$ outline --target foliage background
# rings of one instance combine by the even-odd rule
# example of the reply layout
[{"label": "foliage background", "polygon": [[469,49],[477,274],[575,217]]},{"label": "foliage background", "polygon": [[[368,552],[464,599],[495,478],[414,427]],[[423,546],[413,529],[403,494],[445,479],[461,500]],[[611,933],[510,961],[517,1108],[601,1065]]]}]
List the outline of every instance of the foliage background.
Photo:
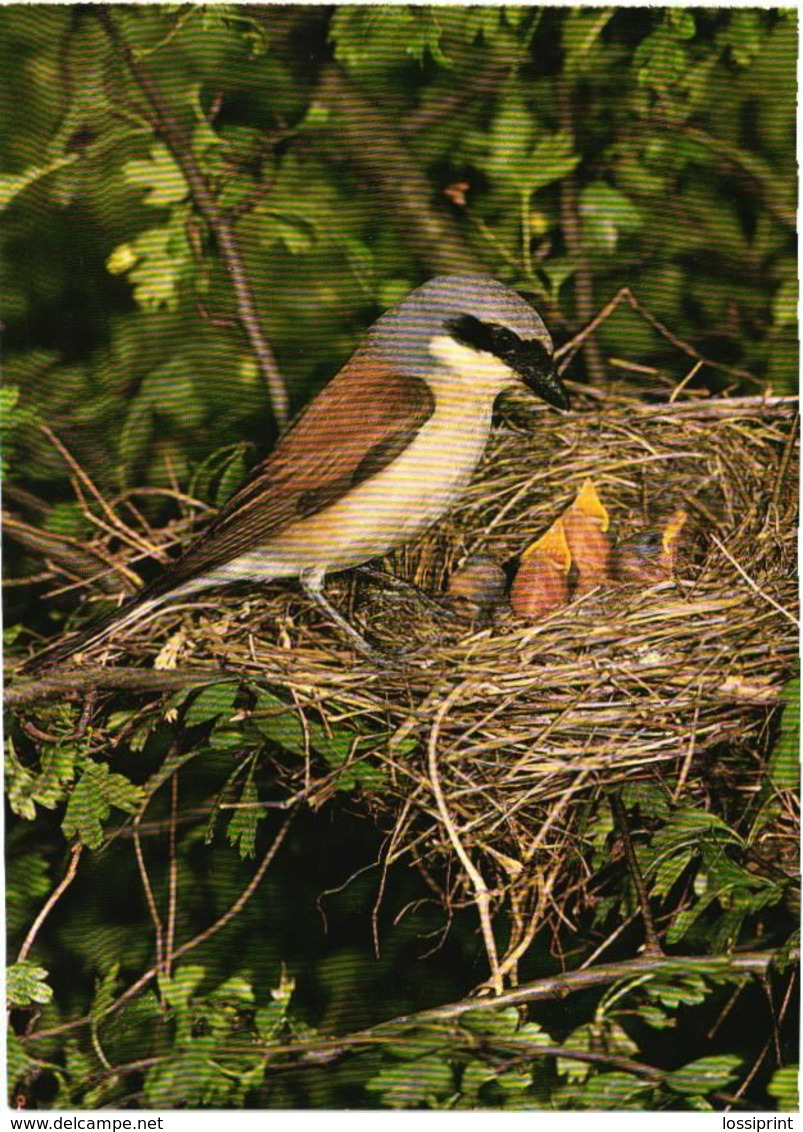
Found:
[{"label": "foliage background", "polygon": [[[5,353],[3,452],[8,511],[51,539],[84,542],[93,530],[59,453],[38,425],[50,425],[108,499],[132,487],[187,491],[216,506],[277,436],[267,385],[273,355],[297,409],[339,368],[374,317],[432,273],[485,269],[522,290],[545,312],[559,342],[571,336],[625,283],[663,324],[725,370],[706,368],[694,379],[715,389],[796,391],[795,104],[796,16],[784,10],[156,6],[145,8],[10,6],[0,9],[0,61]],[[143,843],[158,907],[170,904],[171,876],[164,860],[171,790],[152,787],[161,767],[192,751],[193,773],[182,777],[175,854],[179,937],[189,939],[226,911],[284,820],[273,812],[207,833],[209,805],[221,796],[234,762],[252,792],[269,778],[265,749],[282,751],[281,736],[238,731],[213,698],[169,719],[142,711],[141,698],[112,697],[84,704],[48,704],[9,723],[8,924],[12,957],[72,859],[78,872],[12,976],[12,1096],[29,1105],[276,1106],[723,1107],[723,1093],[753,1108],[793,1106],[794,1024],[788,972],[746,982],[728,1010],[733,984],[681,971],[648,992],[627,984],[536,1007],[525,1022],[511,1009],[444,1033],[421,1027],[416,1039],[317,1066],[297,1061],[292,1047],[465,996],[484,976],[472,909],[457,912],[439,949],[431,947],[445,921],[417,873],[391,874],[380,913],[381,956],[372,954],[371,915],[377,892],[381,834],[366,817],[358,784],[320,811],[297,817],[259,890],[222,931],[120,1013],[103,1017],[110,1002],[152,962],[153,933],[126,818],[153,791]],[[77,604],[74,591],[58,597],[29,534],[4,549],[6,656],[62,629]],[[787,862],[771,891],[743,884],[735,929],[722,935],[728,900],[714,901],[681,951],[701,957],[732,947],[786,947],[795,924]],[[617,377],[611,354],[682,378],[684,361],[633,312],[620,309],[574,362],[572,378],[604,386]],[[570,940],[536,939],[524,972],[530,979],[581,963],[609,933],[632,894],[624,867],[609,879],[608,919],[591,911]],[[755,813],[723,814],[718,869],[708,860],[708,883],[728,885],[723,866],[743,868]],[[772,724],[767,767],[793,776],[796,693]],[[263,348],[245,329],[226,254],[227,225],[264,334]],[[640,800],[643,829],[671,831],[675,820],[646,795]],[[155,526],[176,512],[169,494],[137,497]],[[668,887],[659,901],[666,924],[694,898]],[[637,923],[610,950],[610,959],[636,955],[641,936]],[[561,1044],[600,1055],[588,1063],[534,1051]],[[212,214],[193,191],[187,159],[211,191]],[[699,827],[677,872],[699,870]],[[761,798],[772,807],[771,773]]]}]

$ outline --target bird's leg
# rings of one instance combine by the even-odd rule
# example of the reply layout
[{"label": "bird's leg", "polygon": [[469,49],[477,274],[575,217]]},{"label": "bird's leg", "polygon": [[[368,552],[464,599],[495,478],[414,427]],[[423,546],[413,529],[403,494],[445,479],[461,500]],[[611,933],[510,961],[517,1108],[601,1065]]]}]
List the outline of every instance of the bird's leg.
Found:
[{"label": "bird's leg", "polygon": [[306,594],[322,609],[327,616],[344,634],[352,643],[357,651],[376,662],[386,663],[388,659],[380,650],[370,644],[331,603],[323,593],[324,572],[318,568],[301,573],[299,580]]}]

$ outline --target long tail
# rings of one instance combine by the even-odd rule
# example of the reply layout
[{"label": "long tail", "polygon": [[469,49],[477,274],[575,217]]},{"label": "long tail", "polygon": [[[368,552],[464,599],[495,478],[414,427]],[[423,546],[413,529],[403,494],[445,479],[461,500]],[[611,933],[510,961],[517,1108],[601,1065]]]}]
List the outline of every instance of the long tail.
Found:
[{"label": "long tail", "polygon": [[156,596],[134,595],[127,602],[66,639],[47,647],[20,667],[20,671],[31,673],[59,664],[74,655],[107,638],[116,631],[139,620],[173,596],[170,592]]}]

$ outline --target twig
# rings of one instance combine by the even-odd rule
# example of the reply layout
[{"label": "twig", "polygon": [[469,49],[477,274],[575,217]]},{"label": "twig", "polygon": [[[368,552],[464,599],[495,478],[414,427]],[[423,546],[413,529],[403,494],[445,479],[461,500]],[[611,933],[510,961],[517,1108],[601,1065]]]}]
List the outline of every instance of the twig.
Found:
[{"label": "twig", "polygon": [[163,927],[145,863],[141,844],[140,825],[144,810],[136,815],[133,824],[132,833],[137,863],[150,915],[154,926],[155,940],[156,967],[160,969],[163,962]]},{"label": "twig", "polygon": [[[561,224],[569,254],[576,263],[575,278],[575,291],[577,318],[583,324],[592,318],[595,306],[593,276],[585,254],[582,235],[582,223],[579,208],[576,176],[570,171],[560,182],[560,210]],[[558,80],[559,113],[561,128],[574,143],[575,135],[570,85],[564,76]],[[604,380],[605,370],[599,345],[591,335],[587,335],[584,344],[589,376],[595,384]]]},{"label": "twig", "polygon": [[449,812],[440,782],[437,764],[437,750],[440,728],[446,715],[463,691],[464,684],[454,688],[440,706],[434,718],[428,745],[428,765],[430,781],[438,810],[447,833],[456,853],[472,883],[484,941],[489,961],[495,994],[503,994],[504,986],[500,969],[490,910],[490,895],[484,879],[463,846]]},{"label": "twig", "polygon": [[4,690],[4,702],[6,707],[17,707],[66,694],[81,693],[92,689],[121,690],[159,693],[217,682],[231,682],[239,680],[240,676],[229,671],[211,668],[162,670],[99,666],[69,669],[56,675],[34,679]]},{"label": "twig", "polygon": [[171,776],[171,802],[168,835],[169,869],[167,930],[164,957],[164,973],[167,978],[171,977],[173,953],[175,937],[178,879],[178,869],[176,847],[176,837],[178,806],[178,771]]},{"label": "twig", "polygon": [[[174,950],[172,957],[174,962],[207,941],[225,927],[242,909],[255,892],[282,843],[295,816],[293,812],[283,823],[253,876],[245,888],[229,908],[214,923]],[[26,1036],[26,1040],[33,1041],[75,1030],[115,1013],[157,977],[161,968],[154,965],[116,999],[98,1017],[86,1016],[47,1030],[36,1031]]]},{"label": "twig", "polygon": [[197,208],[214,234],[233,287],[238,319],[263,374],[276,421],[280,429],[286,425],[288,418],[288,399],[284,381],[261,327],[252,290],[238,242],[229,217],[220,207],[193,153],[185,131],[175,117],[149,72],[123,39],[108,8],[100,5],[92,9],[115,48],[121,56],[150,107],[154,126],[181,170]]},{"label": "twig", "polygon": [[649,903],[649,896],[642,872],[635,851],[628,824],[627,815],[620,793],[616,792],[609,795],[609,802],[624,849],[629,869],[636,891],[644,927],[645,935],[644,954],[658,958],[664,954],[652,915]]},{"label": "twig", "polygon": [[[755,385],[764,385],[763,381],[748,371],[708,359],[695,347],[673,333],[646,307],[637,298],[628,286],[623,286],[588,323],[585,327],[555,351],[556,360],[566,358],[559,369],[561,373],[566,369],[575,353],[581,348],[587,338],[592,334],[613,314],[620,304],[624,301],[660,335],[682,352],[696,361],[700,361],[709,368],[743,380]],[[701,406],[693,404],[681,406],[685,408],[697,408]]]},{"label": "twig", "polygon": [[[26,549],[41,555],[65,571],[70,572],[85,581],[95,582],[100,590],[109,593],[119,593],[121,585],[131,594],[140,582],[132,572],[101,552],[96,551],[74,539],[35,528],[12,514],[4,511],[2,520],[5,533]],[[119,578],[112,576],[119,573]]]},{"label": "twig", "polygon": [[83,844],[77,844],[72,850],[70,862],[64,876],[48,898],[35,919],[24,940],[17,957],[17,962],[22,962],[27,956],[45,920],[61,897],[73,881],[76,875],[83,848]]},{"label": "twig", "polygon": [[[737,1090],[734,1096],[734,1101],[738,1101],[746,1091],[758,1072],[767,1055],[772,1049],[773,1040],[771,1036],[766,1041],[751,1069],[746,1077]],[[791,996],[795,981],[794,977],[790,979],[778,1017],[778,1021],[782,1022],[791,1000]]]},{"label": "twig", "polygon": [[[142,551],[148,556],[158,555],[158,550],[146,541],[135,531],[122,521],[106,500],[90,476],[56,434],[47,425],[41,424],[40,429],[74,473],[79,483],[83,485],[96,502],[102,513],[106,516],[107,522],[92,513],[86,505],[76,484],[76,491],[84,505],[86,518],[108,532],[116,534],[135,549]],[[135,586],[140,584],[139,576],[128,570],[129,575]],[[127,567],[118,567],[118,569],[127,570]]]},{"label": "twig", "polygon": [[481,272],[486,269],[447,210],[432,204],[432,186],[415,159],[400,140],[397,125],[385,116],[335,63],[324,68],[316,95],[317,100],[334,110],[337,116],[333,128],[338,153],[372,182],[389,203],[389,214],[413,252],[433,275],[460,271]]},{"label": "twig", "polygon": [[788,472],[792,456],[799,439],[799,413],[797,413],[784,448],[779,466],[778,473],[772,494],[770,506],[774,509],[777,507],[783,485]]}]

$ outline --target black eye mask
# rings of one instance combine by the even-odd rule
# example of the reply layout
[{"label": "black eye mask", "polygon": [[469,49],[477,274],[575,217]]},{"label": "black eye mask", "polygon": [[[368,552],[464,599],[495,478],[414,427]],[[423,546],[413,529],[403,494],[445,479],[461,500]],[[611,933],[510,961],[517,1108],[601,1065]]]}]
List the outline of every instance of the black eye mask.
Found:
[{"label": "black eye mask", "polygon": [[562,409],[569,409],[569,398],[567,392],[555,374],[553,359],[544,345],[536,339],[523,340],[511,329],[495,323],[485,322],[469,314],[462,314],[445,322],[445,328],[456,341],[468,347],[494,355],[519,374],[527,384],[550,404]]}]

